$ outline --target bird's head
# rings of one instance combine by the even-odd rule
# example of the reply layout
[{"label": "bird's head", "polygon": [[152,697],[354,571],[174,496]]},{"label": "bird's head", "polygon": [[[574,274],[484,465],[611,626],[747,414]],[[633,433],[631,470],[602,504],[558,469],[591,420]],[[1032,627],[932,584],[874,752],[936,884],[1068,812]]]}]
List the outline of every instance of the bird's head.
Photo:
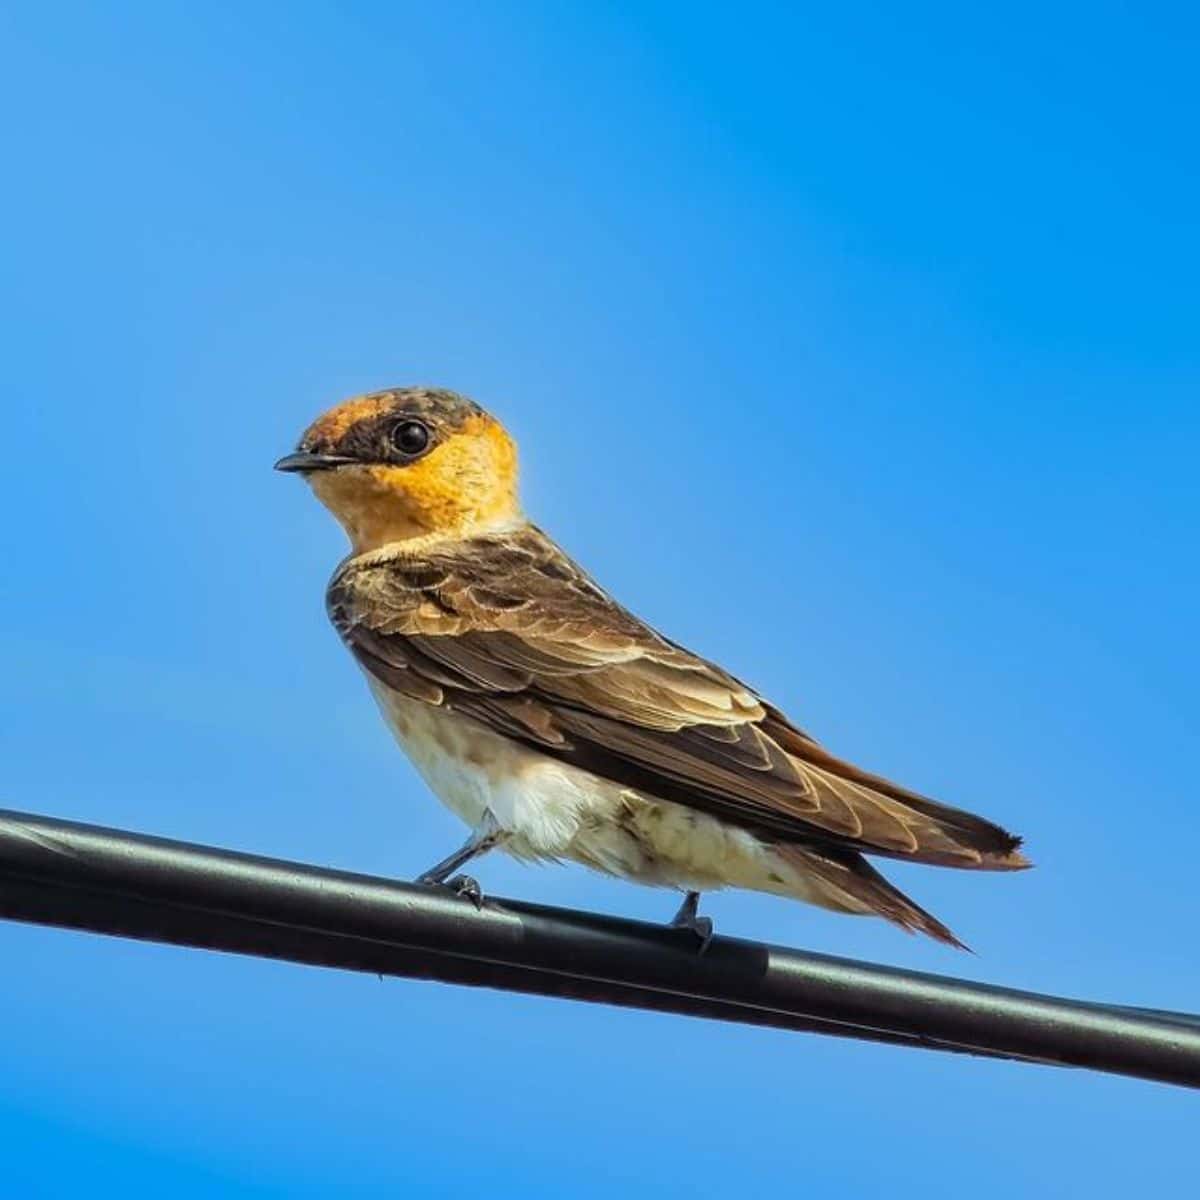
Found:
[{"label": "bird's head", "polygon": [[501,425],[471,400],[445,389],[405,388],[377,392],[347,400],[323,414],[303,434],[295,452],[277,461],[275,469],[302,474],[345,529],[357,554],[413,539],[464,536],[503,527],[519,520],[516,446]]}]

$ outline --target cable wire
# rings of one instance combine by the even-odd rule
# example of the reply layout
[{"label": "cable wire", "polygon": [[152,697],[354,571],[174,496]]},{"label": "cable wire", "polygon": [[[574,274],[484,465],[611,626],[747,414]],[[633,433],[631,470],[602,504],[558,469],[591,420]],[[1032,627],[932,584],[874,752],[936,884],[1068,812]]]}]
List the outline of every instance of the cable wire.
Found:
[{"label": "cable wire", "polygon": [[0,809],[0,916],[14,920],[315,965],[480,986],[793,1030],[1116,1073],[1200,1088],[1200,1016],[1075,1001],[718,936],[702,955],[680,930],[489,896],[481,908],[449,891]]}]

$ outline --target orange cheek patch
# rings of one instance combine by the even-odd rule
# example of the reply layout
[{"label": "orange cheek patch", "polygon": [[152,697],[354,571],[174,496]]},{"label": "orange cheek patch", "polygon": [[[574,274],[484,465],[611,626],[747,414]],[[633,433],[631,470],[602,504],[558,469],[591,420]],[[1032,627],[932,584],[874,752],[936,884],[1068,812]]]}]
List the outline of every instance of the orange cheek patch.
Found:
[{"label": "orange cheek patch", "polygon": [[459,529],[469,524],[503,518],[516,512],[516,456],[511,441],[498,424],[489,418],[481,417],[470,421],[427,456],[401,471],[395,478],[427,525],[434,530]]},{"label": "orange cheek patch", "polygon": [[485,483],[479,468],[477,448],[465,435],[456,433],[423,458],[404,468],[376,468],[380,475],[386,473],[392,486],[403,495],[405,504],[416,517],[431,530],[441,530],[453,527],[464,509],[473,505]]}]

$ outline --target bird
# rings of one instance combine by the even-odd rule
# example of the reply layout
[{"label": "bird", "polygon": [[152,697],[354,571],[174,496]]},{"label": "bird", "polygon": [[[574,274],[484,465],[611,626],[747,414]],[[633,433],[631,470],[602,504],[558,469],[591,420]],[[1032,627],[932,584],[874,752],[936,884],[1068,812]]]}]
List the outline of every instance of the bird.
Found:
[{"label": "bird", "polygon": [[966,949],[948,927],[888,881],[867,856],[960,868],[1003,871],[1029,867],[1018,837],[978,815],[934,801],[836,757],[749,684],[656,631],[609,595],[523,512],[519,498],[517,444],[500,422],[472,400],[446,388],[410,386],[376,391],[341,402],[317,418],[275,468],[300,475],[344,529],[351,546],[326,588],[327,615],[364,675],[387,725],[431,791],[470,828],[465,844],[417,878],[483,903],[479,883],[459,869],[493,848],[526,862],[572,861],[603,873],[684,894],[671,924],[708,946],[713,922],[698,911],[701,893],[732,887],[796,899],[842,913],[879,915],[902,929]]}]

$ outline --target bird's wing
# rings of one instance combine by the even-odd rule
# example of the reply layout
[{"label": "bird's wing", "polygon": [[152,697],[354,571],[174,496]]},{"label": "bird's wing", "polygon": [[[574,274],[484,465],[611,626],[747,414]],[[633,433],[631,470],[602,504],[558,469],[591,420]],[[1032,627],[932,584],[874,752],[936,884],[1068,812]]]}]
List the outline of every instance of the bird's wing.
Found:
[{"label": "bird's wing", "polygon": [[662,637],[612,600],[539,529],[529,527],[410,554],[350,559],[336,574],[327,593],[331,619],[366,672],[404,695],[468,715],[495,730],[619,784],[712,814],[781,841],[816,842],[953,866],[999,868],[1025,866],[1016,838],[977,816],[935,803],[835,758],[749,688],[717,667]]}]

